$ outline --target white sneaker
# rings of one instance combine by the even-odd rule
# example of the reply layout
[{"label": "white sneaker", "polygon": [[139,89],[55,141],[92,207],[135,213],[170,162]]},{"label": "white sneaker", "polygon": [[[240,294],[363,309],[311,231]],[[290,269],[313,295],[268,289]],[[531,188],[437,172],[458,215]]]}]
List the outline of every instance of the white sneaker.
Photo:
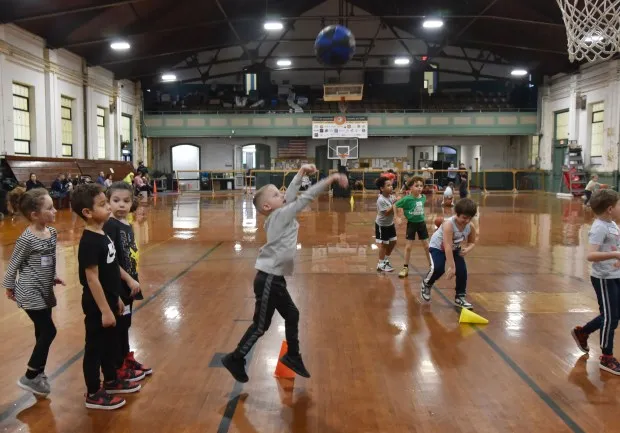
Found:
[{"label": "white sneaker", "polygon": [[390,262],[382,262],[377,265],[377,269],[378,271],[387,272],[392,272],[394,271],[393,267],[388,263]]}]

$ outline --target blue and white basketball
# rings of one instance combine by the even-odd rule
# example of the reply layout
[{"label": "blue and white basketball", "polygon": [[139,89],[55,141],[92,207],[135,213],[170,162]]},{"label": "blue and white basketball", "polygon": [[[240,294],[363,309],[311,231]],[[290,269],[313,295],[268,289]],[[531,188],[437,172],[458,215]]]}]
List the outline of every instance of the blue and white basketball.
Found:
[{"label": "blue and white basketball", "polygon": [[314,45],[316,57],[321,64],[328,66],[343,66],[353,57],[356,48],[356,44],[354,36],[348,28],[340,25],[330,25],[322,30],[317,37]]}]

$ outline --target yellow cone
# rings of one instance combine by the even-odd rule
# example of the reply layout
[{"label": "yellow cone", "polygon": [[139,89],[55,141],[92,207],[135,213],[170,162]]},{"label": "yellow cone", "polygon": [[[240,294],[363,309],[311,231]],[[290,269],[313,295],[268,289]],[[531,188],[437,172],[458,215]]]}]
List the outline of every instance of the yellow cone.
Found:
[{"label": "yellow cone", "polygon": [[490,322],[485,318],[465,308],[462,308],[459,320],[459,323],[485,324],[487,324]]},{"label": "yellow cone", "polygon": [[355,203],[353,195],[351,193],[350,201],[351,211],[355,210],[354,209],[354,203]]}]

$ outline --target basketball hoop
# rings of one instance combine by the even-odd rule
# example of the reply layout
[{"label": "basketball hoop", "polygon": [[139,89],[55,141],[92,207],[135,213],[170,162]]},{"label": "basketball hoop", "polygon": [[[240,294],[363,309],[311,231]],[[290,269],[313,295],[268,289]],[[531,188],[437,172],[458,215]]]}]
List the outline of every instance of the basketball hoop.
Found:
[{"label": "basketball hoop", "polygon": [[586,60],[590,62],[608,59],[620,51],[620,4],[620,0],[556,0],[562,11],[563,19],[566,28],[568,53],[570,62]]},{"label": "basketball hoop", "polygon": [[339,154],[340,165],[345,166],[346,166],[348,158],[349,158],[349,153],[339,153],[338,156]]}]

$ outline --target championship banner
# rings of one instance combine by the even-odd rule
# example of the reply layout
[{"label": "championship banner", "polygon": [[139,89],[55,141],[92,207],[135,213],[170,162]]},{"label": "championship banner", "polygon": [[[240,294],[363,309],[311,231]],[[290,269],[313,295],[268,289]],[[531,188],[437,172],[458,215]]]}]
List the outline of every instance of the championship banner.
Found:
[{"label": "championship banner", "polygon": [[368,138],[368,118],[365,116],[313,116],[312,121],[312,136],[314,139],[341,138]]}]

